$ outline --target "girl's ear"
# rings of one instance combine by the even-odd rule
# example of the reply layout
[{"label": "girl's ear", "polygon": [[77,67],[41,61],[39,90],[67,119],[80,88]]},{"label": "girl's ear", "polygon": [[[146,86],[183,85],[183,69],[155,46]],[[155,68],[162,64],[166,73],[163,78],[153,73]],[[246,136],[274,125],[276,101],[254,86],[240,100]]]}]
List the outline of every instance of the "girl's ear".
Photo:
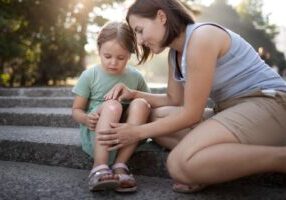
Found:
[{"label": "girl's ear", "polygon": [[167,17],[164,11],[160,9],[157,11],[157,16],[161,23],[165,24],[167,20]]}]

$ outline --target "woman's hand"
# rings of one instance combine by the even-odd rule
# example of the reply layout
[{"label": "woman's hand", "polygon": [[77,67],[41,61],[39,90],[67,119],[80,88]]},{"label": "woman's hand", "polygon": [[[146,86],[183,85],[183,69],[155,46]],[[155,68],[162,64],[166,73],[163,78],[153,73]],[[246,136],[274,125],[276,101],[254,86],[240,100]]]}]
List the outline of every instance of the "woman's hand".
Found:
[{"label": "woman's hand", "polygon": [[107,130],[99,131],[96,133],[98,134],[97,139],[101,145],[104,145],[109,146],[108,150],[110,151],[118,149],[131,144],[137,143],[140,139],[138,135],[135,130],[137,126],[124,123],[111,123],[111,125],[112,129]]},{"label": "woman's hand", "polygon": [[132,91],[126,86],[122,83],[118,83],[104,96],[105,100],[116,100],[120,101],[125,100],[129,100],[134,98],[134,95]]},{"label": "woman's hand", "polygon": [[99,117],[99,113],[97,112],[93,112],[86,115],[86,122],[85,124],[91,131],[95,131],[96,125],[98,121]]}]

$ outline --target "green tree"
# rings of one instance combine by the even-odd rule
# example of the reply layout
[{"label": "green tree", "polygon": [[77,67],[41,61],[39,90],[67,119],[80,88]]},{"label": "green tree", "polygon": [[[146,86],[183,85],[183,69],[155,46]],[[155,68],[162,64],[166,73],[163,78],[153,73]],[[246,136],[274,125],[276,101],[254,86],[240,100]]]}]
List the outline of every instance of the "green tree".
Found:
[{"label": "green tree", "polygon": [[236,9],[239,14],[240,14],[242,21],[250,27],[255,27],[252,30],[251,39],[253,45],[258,49],[263,48],[269,56],[266,56],[266,61],[270,66],[274,64],[279,66],[281,72],[286,66],[286,62],[283,53],[279,52],[276,47],[274,43],[274,39],[277,35],[279,33],[276,25],[270,23],[269,18],[269,14],[263,15],[262,9],[263,7],[263,2],[260,0],[244,0]]},{"label": "green tree", "polygon": [[[9,80],[11,86],[19,85],[23,86],[28,85],[47,85],[51,80],[54,85],[61,80],[78,75],[83,69],[85,64],[84,62],[86,53],[84,48],[87,41],[87,27],[91,24],[101,24],[107,20],[95,15],[90,15],[93,11],[95,7],[100,8],[104,8],[123,1],[99,0],[71,0],[67,1],[49,0],[0,0],[0,74],[9,75],[9,79],[6,75],[5,81]],[[3,80],[0,84],[4,85]]]},{"label": "green tree", "polygon": [[17,36],[17,34],[21,28],[21,19],[14,14],[16,13],[13,13],[11,8],[9,7],[10,1],[6,1],[2,0],[1,2],[0,0],[0,74],[1,76],[0,85],[7,85],[10,80],[10,75],[6,69],[4,72],[4,66],[10,61],[14,58],[19,56],[23,54],[23,49],[21,45],[19,45],[19,39]]},{"label": "green tree", "polygon": [[262,47],[272,56],[268,60],[270,65],[275,64],[280,66],[285,66],[285,59],[281,53],[276,48],[275,44],[273,40],[277,33],[277,27],[269,22],[268,16],[264,16],[262,12],[262,4],[261,0],[244,0],[236,9],[229,5],[228,5],[226,0],[217,0],[208,7],[202,6],[201,11],[201,15],[198,16],[198,21],[210,21],[218,23],[234,31],[239,34],[244,38],[257,50]]},{"label": "green tree", "polygon": [[259,30],[263,30],[272,41],[278,33],[276,25],[270,23],[269,19],[269,15],[264,15],[262,10],[263,6],[263,2],[260,0],[244,0],[239,4],[236,9],[237,11],[240,15],[243,21],[248,22],[252,22],[255,28]]}]

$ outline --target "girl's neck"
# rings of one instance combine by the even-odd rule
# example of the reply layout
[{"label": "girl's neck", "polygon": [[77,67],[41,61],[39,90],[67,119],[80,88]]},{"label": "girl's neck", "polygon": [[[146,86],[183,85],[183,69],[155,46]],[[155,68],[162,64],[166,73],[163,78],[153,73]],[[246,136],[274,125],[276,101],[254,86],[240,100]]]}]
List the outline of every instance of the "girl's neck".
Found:
[{"label": "girl's neck", "polygon": [[175,50],[179,53],[182,53],[184,48],[185,38],[185,31],[181,32],[179,36],[173,40],[174,41],[170,44],[170,48],[174,49]]}]

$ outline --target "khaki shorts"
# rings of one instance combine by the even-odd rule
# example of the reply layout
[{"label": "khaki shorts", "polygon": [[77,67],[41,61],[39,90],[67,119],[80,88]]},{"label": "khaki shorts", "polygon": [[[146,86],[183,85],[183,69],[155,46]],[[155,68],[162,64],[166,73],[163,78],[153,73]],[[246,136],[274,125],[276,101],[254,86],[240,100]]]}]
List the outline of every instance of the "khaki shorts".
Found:
[{"label": "khaki shorts", "polygon": [[234,135],[241,143],[246,144],[264,145],[279,146],[286,146],[286,93],[282,92],[277,92],[271,93],[266,94],[261,91],[259,91],[243,97],[237,98],[220,103],[216,105],[214,109],[215,115],[210,118],[217,121],[223,125],[234,134]]}]

